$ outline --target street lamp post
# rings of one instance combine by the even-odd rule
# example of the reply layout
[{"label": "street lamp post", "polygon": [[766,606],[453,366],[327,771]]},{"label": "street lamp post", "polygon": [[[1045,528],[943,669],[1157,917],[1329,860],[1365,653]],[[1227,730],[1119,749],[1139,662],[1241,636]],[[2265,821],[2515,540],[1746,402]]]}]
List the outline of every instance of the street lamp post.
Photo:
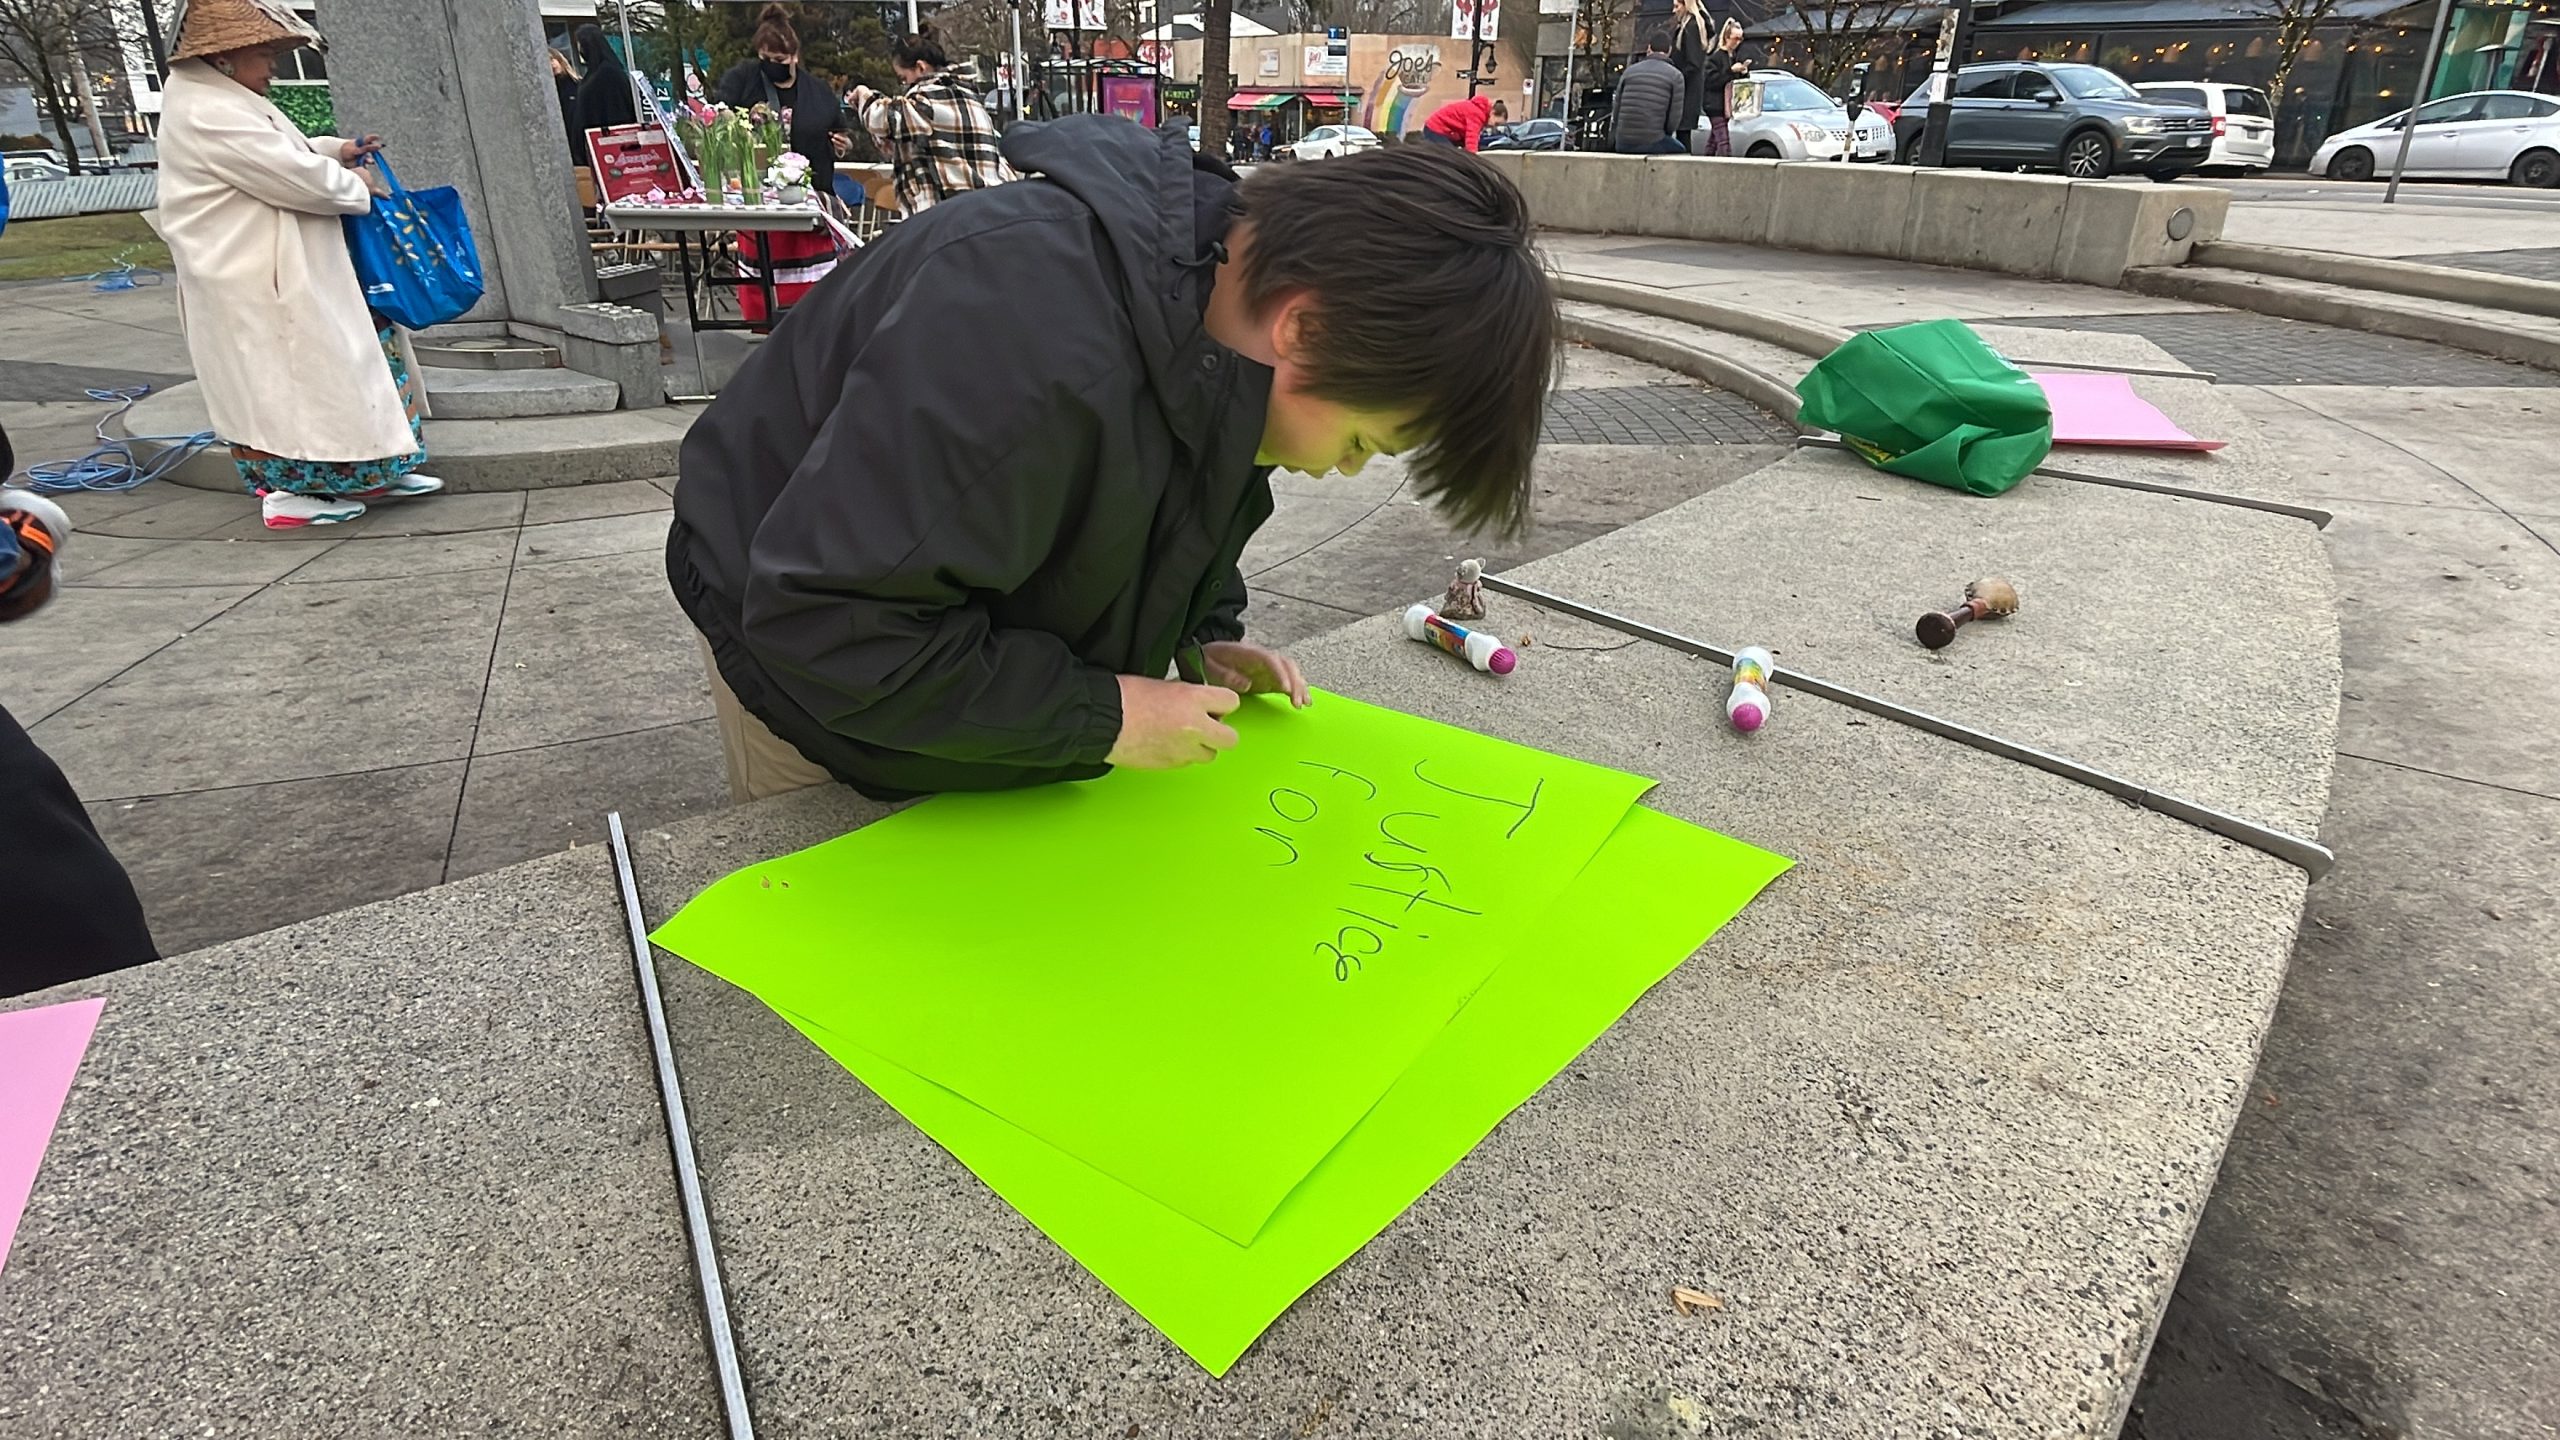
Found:
[{"label": "street lamp post", "polygon": [[1954,84],[1970,42],[1974,0],[1956,0],[1943,20],[1930,82],[1931,94],[1923,130],[1916,147],[1915,163],[1925,166],[1943,166],[1951,116],[1951,102]]},{"label": "street lamp post", "polygon": [[2407,118],[2401,126],[2400,141],[2383,204],[2395,203],[2418,120],[2419,109],[2429,100],[2434,75],[2448,23],[2452,0],[2440,0],[2439,7],[2421,68],[2417,78]]}]

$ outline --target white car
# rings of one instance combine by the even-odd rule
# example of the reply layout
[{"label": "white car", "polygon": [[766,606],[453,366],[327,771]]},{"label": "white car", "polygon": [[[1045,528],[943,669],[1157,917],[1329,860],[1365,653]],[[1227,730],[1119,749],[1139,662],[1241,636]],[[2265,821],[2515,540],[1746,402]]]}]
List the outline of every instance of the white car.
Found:
[{"label": "white car", "polygon": [[[2497,90],[2473,92],[2435,100],[2417,108],[2415,129],[2407,134],[2406,176],[2422,178],[2504,179],[2519,186],[2550,188],[2560,184],[2560,99],[2521,91]],[[2309,174],[2349,181],[2364,181],[2391,172],[2402,143],[2406,111],[2327,137],[2310,161]]]},{"label": "white car", "polygon": [[2234,169],[2246,176],[2256,176],[2273,164],[2275,146],[2273,108],[2265,91],[2254,87],[2216,82],[2146,82],[2133,87],[2147,99],[2160,103],[2190,106],[2206,111],[2212,119],[2212,143],[2202,168]]},{"label": "white car", "polygon": [[1313,160],[1377,149],[1381,142],[1375,133],[1363,127],[1348,125],[1326,125],[1311,131],[1293,145],[1282,147],[1298,160]]},{"label": "white car", "polygon": [[[1755,69],[1749,77],[1760,86],[1760,114],[1728,121],[1729,152],[1736,157],[1795,160],[1839,160],[1846,149],[1854,161],[1890,160],[1894,149],[1894,129],[1883,117],[1864,110],[1853,128],[1840,101],[1790,71]],[[1711,141],[1712,122],[1702,119],[1692,139],[1692,153],[1705,154]]]},{"label": "white car", "polygon": [[68,178],[68,170],[38,155],[21,154],[8,156],[0,165],[7,181],[12,184]]}]

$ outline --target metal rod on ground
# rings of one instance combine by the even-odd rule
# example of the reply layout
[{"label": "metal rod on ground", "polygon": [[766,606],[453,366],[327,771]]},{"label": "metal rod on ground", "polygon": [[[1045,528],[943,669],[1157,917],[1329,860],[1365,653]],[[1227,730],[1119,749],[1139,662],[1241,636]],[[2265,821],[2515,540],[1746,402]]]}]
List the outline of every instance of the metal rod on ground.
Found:
[{"label": "metal rod on ground", "polygon": [[753,1440],[754,1431],[694,1151],[689,1120],[680,1084],[622,820],[618,811],[608,814],[610,841],[663,1103],[691,1252],[694,1258],[730,1440]]},{"label": "metal rod on ground", "polygon": [[[2261,511],[2305,520],[2324,530],[2333,518],[2330,511],[2220,492],[2110,476],[2040,465],[2032,473],[2054,478],[2163,495]],[[1799,435],[1795,442],[1798,447],[1846,450],[1848,445],[1836,435],[1825,432]]]},{"label": "metal rod on ground", "polygon": [[2416,80],[2407,119],[2401,125],[2400,142],[2383,202],[2389,204],[2395,203],[2418,120],[2419,109],[2430,100],[2434,72],[2439,62],[2453,0],[2439,0],[2439,6],[2420,71]]},{"label": "metal rod on ground", "polygon": [[[2334,864],[2333,853],[2313,841],[2236,817],[2047,752],[1790,669],[1776,668],[1769,677],[1779,684],[2030,766],[2184,822],[2296,865],[2313,881],[2323,877]],[[1733,665],[1733,652],[1495,575],[1482,576],[1484,588],[1727,667]]]}]

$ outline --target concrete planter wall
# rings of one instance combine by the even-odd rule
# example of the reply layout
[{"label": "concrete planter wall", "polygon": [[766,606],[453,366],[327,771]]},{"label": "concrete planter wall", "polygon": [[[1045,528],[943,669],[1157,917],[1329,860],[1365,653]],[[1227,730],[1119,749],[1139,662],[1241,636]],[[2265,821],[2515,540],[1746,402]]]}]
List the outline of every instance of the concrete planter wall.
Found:
[{"label": "concrete planter wall", "polygon": [[2230,202],[2229,192],[2191,183],[2161,184],[2144,179],[2091,181],[1966,170],[1916,170],[1898,166],[1550,152],[1485,156],[1520,185],[1539,224],[1550,228],[1740,243],[1940,264],[2113,287],[2129,268],[2183,264],[2195,245],[2219,239]]}]

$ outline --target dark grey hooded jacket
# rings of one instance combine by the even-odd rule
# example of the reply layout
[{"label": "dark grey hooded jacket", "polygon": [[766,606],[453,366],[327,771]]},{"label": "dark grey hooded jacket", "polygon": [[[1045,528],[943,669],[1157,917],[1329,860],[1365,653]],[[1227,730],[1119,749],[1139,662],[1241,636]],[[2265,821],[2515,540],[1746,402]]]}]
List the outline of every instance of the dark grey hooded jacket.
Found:
[{"label": "dark grey hooded jacket", "polygon": [[1239,552],[1273,508],[1265,468],[1255,464],[1272,373],[1211,340],[1202,318],[1234,203],[1231,171],[1180,142],[1109,116],[1082,116],[1012,129],[1002,148],[1026,180],[946,200],[860,251],[798,304],[692,428],[683,444],[667,563],[676,597],[708,641],[722,676],[749,712],[837,777],[876,797],[1011,787],[1101,775],[1121,721],[1116,675],[1161,676],[1184,644],[1242,635]]}]

